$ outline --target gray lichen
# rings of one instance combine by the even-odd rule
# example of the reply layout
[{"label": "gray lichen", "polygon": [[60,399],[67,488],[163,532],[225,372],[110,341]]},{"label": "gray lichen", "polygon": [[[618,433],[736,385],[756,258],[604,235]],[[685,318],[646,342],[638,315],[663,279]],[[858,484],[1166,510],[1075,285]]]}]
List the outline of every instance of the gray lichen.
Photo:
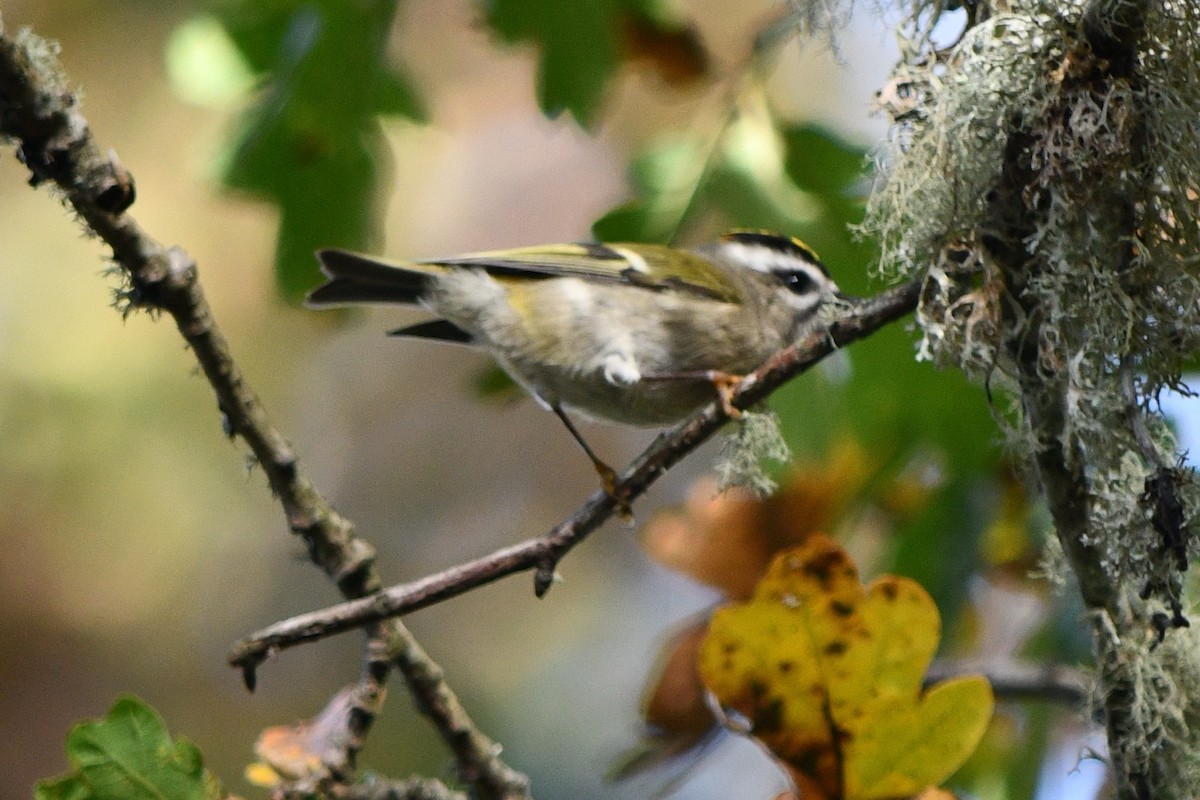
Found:
[{"label": "gray lichen", "polygon": [[895,123],[889,149],[881,159],[885,178],[872,197],[865,228],[881,240],[885,271],[927,277],[918,318],[923,334],[921,356],[943,365],[953,365],[1014,395],[1020,409],[1009,440],[1047,494],[1060,543],[1095,622],[1097,656],[1110,742],[1124,797],[1200,797],[1200,762],[1191,729],[1199,729],[1200,653],[1189,630],[1166,630],[1183,624],[1180,567],[1186,568],[1189,535],[1200,499],[1189,471],[1177,467],[1177,446],[1153,402],[1164,388],[1178,387],[1184,358],[1200,349],[1200,20],[1200,1],[1015,1],[973,5],[974,17],[955,46],[938,51],[928,35],[943,6],[926,3],[912,7],[902,43],[903,58],[879,102]]},{"label": "gray lichen", "polygon": [[774,411],[767,409],[757,409],[752,411],[743,411],[737,421],[737,430],[723,441],[719,457],[715,465],[718,491],[723,492],[734,487],[745,489],[759,497],[767,496],[777,488],[776,483],[766,470],[763,464],[768,460],[786,464],[790,457],[790,450],[781,432],[778,418]]}]

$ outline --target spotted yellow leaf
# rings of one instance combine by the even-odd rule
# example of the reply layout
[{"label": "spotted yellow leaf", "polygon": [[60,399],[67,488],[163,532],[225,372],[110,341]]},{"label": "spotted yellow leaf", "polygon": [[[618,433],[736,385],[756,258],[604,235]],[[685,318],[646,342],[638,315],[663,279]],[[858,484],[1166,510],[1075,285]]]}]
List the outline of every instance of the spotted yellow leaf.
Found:
[{"label": "spotted yellow leaf", "polygon": [[940,619],[931,598],[917,583],[901,577],[883,576],[864,589],[850,557],[826,535],[815,535],[799,547],[778,554],[749,602],[720,609],[714,616],[700,655],[700,671],[705,683],[723,705],[750,719],[752,734],[795,769],[817,781],[826,795],[837,800],[880,800],[911,796],[945,780],[973,752],[990,718],[993,704],[990,687],[982,677],[958,678],[922,692],[922,680],[940,639]]}]

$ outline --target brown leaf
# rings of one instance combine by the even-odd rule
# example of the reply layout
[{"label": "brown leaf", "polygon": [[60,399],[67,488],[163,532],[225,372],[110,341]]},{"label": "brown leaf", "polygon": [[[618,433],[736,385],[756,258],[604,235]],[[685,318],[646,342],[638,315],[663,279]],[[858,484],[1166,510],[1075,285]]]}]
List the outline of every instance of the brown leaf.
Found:
[{"label": "brown leaf", "polygon": [[834,447],[828,458],[796,469],[777,494],[762,500],[734,490],[718,494],[714,479],[698,480],[682,507],[658,513],[642,530],[641,541],[648,553],[662,564],[702,582],[720,589],[731,599],[748,599],[775,551],[801,543],[814,532],[829,530],[859,495],[876,470],[864,448],[849,440]]},{"label": "brown leaf", "polygon": [[[322,774],[330,770],[342,770],[346,765],[349,733],[348,722],[355,695],[353,688],[345,688],[336,694],[315,718],[290,725],[274,726],[263,730],[255,745],[255,752],[264,764],[286,779],[295,780]],[[262,765],[253,765],[263,776]]]},{"label": "brown leaf", "polygon": [[715,719],[705,700],[705,689],[700,677],[698,666],[699,648],[707,632],[708,621],[705,619],[688,627],[673,637],[663,649],[657,676],[650,685],[643,705],[645,721],[672,736],[695,737],[701,735],[713,726]]},{"label": "brown leaf", "polygon": [[682,508],[657,513],[641,531],[641,542],[648,553],[661,563],[702,583],[720,588],[730,597],[739,598],[748,596],[770,559],[771,545],[763,534],[761,501],[736,491],[717,494],[715,479],[705,478],[696,482]]},{"label": "brown leaf", "polygon": [[672,24],[653,19],[638,13],[626,13],[621,20],[622,43],[627,57],[632,61],[646,64],[652,67],[667,84],[677,88],[689,85],[705,77],[709,71],[709,58],[695,28],[689,25]]}]

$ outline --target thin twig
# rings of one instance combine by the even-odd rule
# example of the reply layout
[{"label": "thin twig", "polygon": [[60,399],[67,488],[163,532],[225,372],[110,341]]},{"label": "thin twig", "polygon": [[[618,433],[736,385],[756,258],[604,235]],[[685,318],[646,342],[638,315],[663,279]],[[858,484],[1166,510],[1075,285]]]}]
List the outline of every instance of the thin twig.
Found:
[{"label": "thin twig", "polygon": [[[512,574],[531,569],[536,570],[535,587],[540,597],[550,587],[558,559],[619,510],[616,496],[629,503],[644,493],[659,476],[717,431],[727,420],[719,402],[713,402],[662,436],[619,475],[612,494],[598,490],[577,511],[543,535],[418,580],[386,589],[374,595],[281,621],[242,640],[233,646],[227,660],[234,666],[252,670],[268,656],[280,650],[399,615],[410,613]],[[916,304],[921,282],[914,280],[866,300],[856,301],[830,325],[775,355],[761,368],[741,382],[731,401],[735,408],[750,408],[791,378],[803,372],[836,350],[911,312]]]},{"label": "thin twig", "polygon": [[444,679],[441,668],[429,658],[416,640],[411,638],[404,642],[394,641],[389,656],[408,678],[410,689],[422,713],[437,723],[441,735],[454,754],[457,776],[468,785],[490,787],[491,797],[519,797],[519,791],[527,792],[528,780],[521,774],[511,769],[500,759],[500,746],[480,732]]},{"label": "thin twig", "polygon": [[389,625],[383,624],[368,630],[361,676],[354,690],[353,699],[346,722],[348,738],[345,748],[350,759],[349,764],[354,765],[353,759],[365,744],[365,740],[384,704],[392,665],[388,649],[403,638],[393,636]]},{"label": "thin twig", "polygon": [[1084,671],[1055,663],[1041,664],[1016,661],[987,661],[940,659],[932,664],[925,677],[927,687],[937,682],[966,674],[981,674],[986,677],[997,699],[1012,701],[1045,701],[1084,709],[1088,703],[1091,682]]},{"label": "thin twig", "polygon": [[1159,469],[1165,469],[1168,465],[1155,443],[1146,425],[1146,419],[1139,402],[1135,384],[1134,371],[1129,358],[1124,358],[1119,368],[1120,387],[1125,400],[1127,424],[1143,459],[1149,464]]},{"label": "thin twig", "polygon": [[[305,540],[311,559],[332,578],[346,598],[362,597],[375,591],[382,584],[374,565],[374,548],[354,534],[352,523],[336,513],[298,466],[296,456],[282,434],[271,423],[262,404],[235,363],[200,286],[194,261],[179,247],[168,248],[146,234],[126,210],[135,199],[133,179],[113,154],[100,151],[49,43],[24,30],[7,37],[0,18],[0,136],[16,139],[19,158],[31,169],[31,185],[49,182],[56,184],[87,227],[112,248],[113,258],[125,270],[132,288],[127,294],[130,305],[170,313],[215,392],[229,436],[240,436],[252,451],[284,509],[290,529]],[[476,729],[455,700],[456,714],[444,713],[453,694],[440,677],[440,669],[425,655],[409,631],[394,619],[379,628],[376,635],[407,679],[421,709],[429,716],[460,759],[464,775],[480,798],[527,798],[529,781],[505,766],[496,756],[497,746]],[[350,764],[377,711],[388,669],[368,655],[369,668],[359,713],[354,716],[345,758]],[[254,688],[253,668],[243,671],[247,686]],[[473,732],[463,744],[462,730]]]}]

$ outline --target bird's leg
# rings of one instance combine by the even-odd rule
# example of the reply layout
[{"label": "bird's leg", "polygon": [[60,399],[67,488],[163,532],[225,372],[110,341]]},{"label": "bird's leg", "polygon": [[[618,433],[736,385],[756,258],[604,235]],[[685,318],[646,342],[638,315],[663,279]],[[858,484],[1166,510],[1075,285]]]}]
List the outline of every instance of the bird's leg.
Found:
[{"label": "bird's leg", "polygon": [[615,471],[598,457],[577,429],[571,420],[557,403],[552,403],[549,408],[555,413],[584,452],[592,462],[595,469],[601,480],[605,492],[614,499],[618,505],[618,512],[624,519],[632,519],[632,511],[626,499],[621,496],[617,489],[617,476]]},{"label": "bird's leg", "polygon": [[731,419],[740,419],[743,412],[732,404],[733,394],[741,383],[744,376],[718,370],[690,370],[678,372],[643,374],[640,379],[650,381],[685,380],[703,380],[711,383],[718,396],[723,411]]}]

